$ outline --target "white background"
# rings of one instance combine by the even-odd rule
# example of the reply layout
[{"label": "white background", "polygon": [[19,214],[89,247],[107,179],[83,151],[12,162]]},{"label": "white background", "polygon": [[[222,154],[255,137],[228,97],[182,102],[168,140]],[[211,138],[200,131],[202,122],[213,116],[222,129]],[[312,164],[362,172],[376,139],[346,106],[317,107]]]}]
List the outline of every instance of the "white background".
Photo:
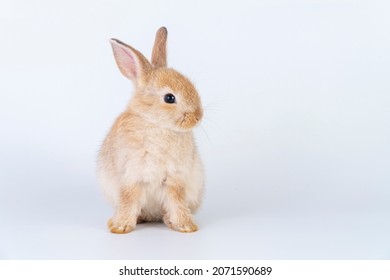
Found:
[{"label": "white background", "polygon": [[[297,1],[270,0],[254,1],[41,1],[0,0],[0,259],[390,259],[390,6],[387,1]],[[108,39],[114,37],[132,45],[149,57],[156,29],[163,25],[169,29],[169,64],[192,79],[201,93],[205,109],[205,119],[196,132],[197,140],[208,173],[204,205],[196,217],[200,230],[192,234],[177,233],[160,224],[139,225],[133,233],[125,235],[109,234],[105,224],[113,211],[100,194],[95,176],[95,160],[100,144],[116,116],[124,109],[132,91],[132,83],[124,78],[116,67]]]}]

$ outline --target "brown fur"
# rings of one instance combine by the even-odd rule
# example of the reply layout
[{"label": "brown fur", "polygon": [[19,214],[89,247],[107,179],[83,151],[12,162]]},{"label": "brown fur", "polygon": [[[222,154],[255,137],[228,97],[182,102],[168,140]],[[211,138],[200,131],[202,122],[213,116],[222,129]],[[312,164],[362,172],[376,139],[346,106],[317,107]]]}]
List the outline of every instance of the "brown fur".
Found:
[{"label": "brown fur", "polygon": [[[134,229],[138,221],[155,221],[162,220],[172,229],[183,232],[191,232],[196,231],[197,227],[193,220],[192,214],[199,206],[202,198],[204,181],[203,168],[194,141],[192,130],[199,122],[203,116],[201,101],[196,89],[187,78],[173,69],[166,67],[166,43],[167,33],[165,28],[160,28],[157,33],[152,56],[152,64],[139,52],[133,48],[115,39],[111,41],[115,59],[122,74],[133,81],[135,86],[135,92],[126,110],[116,120],[102,146],[99,156],[98,168],[101,184],[105,193],[111,200],[115,209],[115,214],[108,224],[112,233],[127,233]],[[171,92],[176,98],[176,104],[164,103],[164,95]]]},{"label": "brown fur", "polygon": [[108,225],[112,233],[127,233],[133,230],[137,223],[137,218],[140,212],[140,207],[139,200],[141,195],[140,186],[134,186],[130,187],[125,187],[121,189],[120,196],[120,202],[116,210],[117,211],[114,218],[109,220]]},{"label": "brown fur", "polygon": [[167,39],[167,30],[165,27],[161,27],[157,32],[156,35],[155,42],[152,53],[151,62],[154,67],[166,67],[167,65],[166,43]]}]

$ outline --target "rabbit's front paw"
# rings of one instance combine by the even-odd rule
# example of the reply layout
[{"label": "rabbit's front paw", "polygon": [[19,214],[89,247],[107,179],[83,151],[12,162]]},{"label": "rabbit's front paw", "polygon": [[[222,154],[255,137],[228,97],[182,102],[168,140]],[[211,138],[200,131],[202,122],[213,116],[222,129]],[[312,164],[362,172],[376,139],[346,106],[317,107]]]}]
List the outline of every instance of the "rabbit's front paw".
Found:
[{"label": "rabbit's front paw", "polygon": [[131,225],[128,221],[123,221],[111,219],[108,222],[108,228],[110,229],[111,233],[123,234],[131,232],[133,229],[134,231],[135,226]]},{"label": "rabbit's front paw", "polygon": [[191,217],[187,216],[181,217],[172,221],[172,219],[170,219],[165,215],[163,219],[164,223],[169,227],[174,230],[181,232],[186,233],[194,232],[198,230],[198,226],[194,223]]}]

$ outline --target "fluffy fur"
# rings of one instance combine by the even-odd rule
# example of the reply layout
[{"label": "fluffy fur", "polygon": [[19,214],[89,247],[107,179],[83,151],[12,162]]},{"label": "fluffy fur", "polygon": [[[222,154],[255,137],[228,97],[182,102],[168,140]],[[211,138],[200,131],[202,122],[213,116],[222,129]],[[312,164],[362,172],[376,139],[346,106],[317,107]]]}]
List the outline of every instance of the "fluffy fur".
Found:
[{"label": "fluffy fur", "polygon": [[[202,118],[203,114],[200,98],[195,88],[189,80],[181,74],[174,70],[166,67],[166,50],[167,30],[163,26],[157,32],[152,55],[151,63],[137,50],[115,39],[111,40],[114,56],[118,66],[123,75],[133,81],[136,90],[125,111],[116,120],[102,145],[98,160],[98,175],[104,193],[114,206],[115,213],[108,223],[110,231],[114,233],[127,233],[133,230],[138,222],[158,221],[163,220],[166,225],[175,230],[183,232],[192,232],[197,230],[192,214],[200,205],[203,192],[204,180],[203,168],[194,141],[192,130]],[[164,96],[168,93],[175,95],[176,103],[170,104],[164,102]]]}]

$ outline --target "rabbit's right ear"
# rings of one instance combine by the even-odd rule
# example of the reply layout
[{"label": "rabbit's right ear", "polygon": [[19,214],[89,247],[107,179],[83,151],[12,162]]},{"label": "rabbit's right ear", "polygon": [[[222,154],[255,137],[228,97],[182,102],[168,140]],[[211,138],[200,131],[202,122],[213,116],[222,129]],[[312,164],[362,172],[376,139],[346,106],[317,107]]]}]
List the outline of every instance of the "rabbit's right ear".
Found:
[{"label": "rabbit's right ear", "polygon": [[149,62],[140,52],[128,45],[116,39],[111,39],[110,41],[113,51],[115,59],[119,69],[123,75],[131,80],[135,83],[138,84],[143,81],[152,68],[151,64]]},{"label": "rabbit's right ear", "polygon": [[166,67],[167,65],[167,54],[166,50],[167,34],[167,29],[164,27],[160,27],[162,28],[159,28],[156,34],[155,40],[153,48],[151,62],[154,67]]}]

